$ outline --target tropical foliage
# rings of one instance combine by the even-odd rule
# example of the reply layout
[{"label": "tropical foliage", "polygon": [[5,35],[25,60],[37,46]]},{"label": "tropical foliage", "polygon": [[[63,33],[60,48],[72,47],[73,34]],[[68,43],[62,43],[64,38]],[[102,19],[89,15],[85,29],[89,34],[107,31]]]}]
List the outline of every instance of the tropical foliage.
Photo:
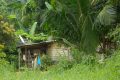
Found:
[{"label": "tropical foliage", "polygon": [[[120,45],[120,1],[118,0],[1,0],[0,3],[0,59],[0,69],[2,72],[0,73],[0,79],[2,79],[6,80],[7,76],[9,76],[13,75],[11,79],[16,79],[16,76],[21,76],[17,78],[18,80],[21,79],[25,76],[25,80],[28,79],[35,79],[35,80],[39,78],[42,80],[42,79],[51,80],[61,80],[64,75],[64,80],[70,79],[71,80],[75,79],[77,80],[81,79],[82,80],[88,80],[88,77],[90,78],[89,80],[118,80],[120,79],[120,75],[119,68],[120,67],[119,62],[120,55],[119,54],[120,50],[116,50],[120,48],[119,43]],[[73,57],[73,61],[69,61],[61,57],[57,65],[52,65],[52,64],[48,56],[43,56],[43,63],[42,68],[49,71],[46,71],[45,73],[37,71],[34,72],[30,71],[15,73],[4,67],[10,67],[9,61],[12,65],[12,62],[17,65],[17,51],[16,46],[19,42],[19,36],[23,36],[22,37],[27,39],[29,43],[45,41],[51,36],[56,40],[61,40],[68,45],[71,49],[71,53]],[[104,62],[100,63],[98,62],[98,58],[95,56],[99,54],[98,53],[105,55],[106,58]],[[8,74],[4,75],[4,77],[1,77],[5,72],[6,70]],[[43,76],[38,77],[39,73]],[[33,74],[34,76],[35,77],[30,78]],[[81,74],[82,75],[77,75],[77,74]],[[11,65],[11,68],[13,71],[12,67]],[[5,63],[5,66],[1,66],[4,65]]]},{"label": "tropical foliage", "polygon": [[10,45],[14,44],[14,39],[15,39],[14,35],[15,37],[14,33],[15,31],[14,26],[9,24],[9,23],[5,21],[3,16],[1,14],[0,19],[0,36],[1,34],[0,39],[0,44],[2,44],[6,46],[4,47],[9,47],[10,50]]},{"label": "tropical foliage", "polygon": [[[61,38],[64,38],[69,41],[73,44],[74,44],[86,51],[89,52],[95,51],[95,49],[100,42],[103,43],[104,43],[103,41],[109,32],[110,30],[114,29],[117,25],[116,21],[117,7],[115,6],[120,5],[110,0],[84,0],[86,1],[80,0],[75,0],[77,1],[71,0],[71,1],[69,0],[65,1],[65,2],[61,0],[60,1],[56,0],[58,1],[51,1],[51,3],[46,2],[47,11],[46,15],[44,17],[43,23],[40,25],[43,26],[43,30],[44,29],[51,32],[52,33]],[[92,46],[87,46],[90,45]],[[44,23],[44,26],[43,25]]]},{"label": "tropical foliage", "polygon": [[[7,22],[5,21],[3,16],[1,14],[0,17],[0,64],[3,65],[8,63],[8,61],[6,61],[6,59],[7,55],[10,55],[11,52],[13,52],[15,48],[16,43],[15,42],[15,36],[14,32],[15,32],[13,25],[11,25]],[[5,54],[7,53],[6,52],[8,53],[9,51],[9,54]],[[14,46],[11,46],[12,45]]]}]

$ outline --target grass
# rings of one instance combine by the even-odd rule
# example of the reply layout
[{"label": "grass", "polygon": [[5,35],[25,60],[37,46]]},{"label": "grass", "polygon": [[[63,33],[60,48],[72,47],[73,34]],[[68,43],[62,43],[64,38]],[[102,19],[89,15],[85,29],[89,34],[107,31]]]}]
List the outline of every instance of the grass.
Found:
[{"label": "grass", "polygon": [[88,65],[82,64],[74,64],[72,68],[67,70],[63,70],[63,69],[57,66],[52,66],[52,68],[51,68],[47,71],[43,71],[43,72],[38,70],[34,71],[28,71],[28,70],[21,72],[14,72],[13,70],[9,70],[4,67],[0,68],[0,80],[120,80],[120,61],[119,63],[120,59],[120,51],[116,51],[117,55],[113,55],[112,57],[107,59],[104,64],[97,64],[97,63],[93,66],[92,67]]}]

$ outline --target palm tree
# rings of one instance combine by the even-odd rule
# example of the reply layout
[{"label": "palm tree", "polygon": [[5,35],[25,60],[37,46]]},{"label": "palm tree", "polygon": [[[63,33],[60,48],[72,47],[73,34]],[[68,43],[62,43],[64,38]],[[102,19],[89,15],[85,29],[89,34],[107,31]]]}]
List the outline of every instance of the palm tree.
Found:
[{"label": "palm tree", "polygon": [[103,40],[107,34],[113,27],[114,24],[115,26],[116,18],[116,2],[119,0],[113,1],[115,0],[65,0],[67,1],[61,0],[51,0],[51,2],[46,2],[46,7],[48,8],[46,12],[45,13],[42,18],[42,22],[40,26],[42,26],[42,28],[48,31],[52,31],[50,32],[53,33],[57,36],[65,39],[76,45],[77,45],[77,47],[82,49],[87,52],[90,53],[95,50],[100,41],[100,40],[103,36]]},{"label": "palm tree", "polygon": [[[118,6],[119,0],[45,0],[47,1],[39,0],[28,0],[28,2],[22,2],[22,6],[20,9],[22,15],[18,16],[21,17],[23,17],[18,20],[22,22],[19,22],[19,25],[25,27],[26,26],[30,26],[26,29],[30,28],[31,23],[36,22],[37,20],[38,24],[36,32],[38,33],[42,31],[42,32],[62,38],[65,42],[69,42],[71,45],[71,43],[77,46],[77,48],[82,49],[87,52],[90,53],[94,51],[99,43],[102,42],[103,44],[103,41],[107,35],[109,31],[113,29],[114,28],[113,26],[117,27],[116,26],[116,15],[117,15],[119,10],[116,11],[116,9],[120,9],[115,6]],[[21,23],[23,24],[21,25],[20,23]],[[117,19],[119,19],[118,17]],[[41,27],[38,27],[39,26]]]}]

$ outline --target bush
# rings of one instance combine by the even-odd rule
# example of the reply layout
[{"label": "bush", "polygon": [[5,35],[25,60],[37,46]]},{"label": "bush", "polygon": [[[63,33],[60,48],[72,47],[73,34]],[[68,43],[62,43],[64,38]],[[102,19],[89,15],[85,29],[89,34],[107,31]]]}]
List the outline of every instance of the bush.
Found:
[{"label": "bush", "polygon": [[55,62],[54,65],[51,66],[49,70],[50,74],[54,74],[63,73],[63,72],[71,69],[74,65],[74,61],[72,61],[68,60],[65,56],[60,56],[58,60],[58,61]]},{"label": "bush", "polygon": [[98,64],[96,57],[92,55],[84,55],[82,59],[82,62],[81,63],[86,65],[90,65],[91,66],[96,65],[97,62]]},{"label": "bush", "polygon": [[10,54],[11,55],[7,55],[7,59],[10,63],[11,64],[13,65],[16,70],[18,67],[18,55]]},{"label": "bush", "polygon": [[7,65],[9,62],[5,59],[6,57],[6,55],[2,50],[1,48],[0,53],[0,65]]},{"label": "bush", "polygon": [[74,49],[71,50],[72,55],[73,59],[75,62],[75,63],[80,64],[80,63],[88,65],[93,65],[97,63],[97,60],[95,56],[93,55],[89,55],[79,50],[74,48]]},{"label": "bush", "polygon": [[51,59],[48,55],[43,55],[41,58],[41,70],[47,70],[47,68],[53,64],[52,60]]},{"label": "bush", "polygon": [[6,65],[10,63],[4,59],[0,59],[0,65]]},{"label": "bush", "polygon": [[77,63],[81,63],[82,62],[82,58],[84,53],[82,52],[80,52],[80,50],[73,48],[71,51],[72,56],[74,61]]},{"label": "bush", "polygon": [[56,66],[57,70],[60,71],[68,70],[72,68],[74,64],[74,61],[71,61],[66,58],[67,57],[61,56],[63,57],[60,57]]}]

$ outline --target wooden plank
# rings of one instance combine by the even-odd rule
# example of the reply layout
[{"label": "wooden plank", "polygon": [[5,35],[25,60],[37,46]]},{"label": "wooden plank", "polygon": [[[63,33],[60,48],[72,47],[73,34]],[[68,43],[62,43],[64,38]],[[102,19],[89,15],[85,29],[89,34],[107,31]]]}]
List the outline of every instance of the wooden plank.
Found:
[{"label": "wooden plank", "polygon": [[21,53],[21,49],[19,47],[18,52],[18,68],[20,71],[21,64],[20,66],[21,62],[20,59]]},{"label": "wooden plank", "polygon": [[26,56],[25,66],[27,66],[27,48],[25,46],[25,58]]}]

